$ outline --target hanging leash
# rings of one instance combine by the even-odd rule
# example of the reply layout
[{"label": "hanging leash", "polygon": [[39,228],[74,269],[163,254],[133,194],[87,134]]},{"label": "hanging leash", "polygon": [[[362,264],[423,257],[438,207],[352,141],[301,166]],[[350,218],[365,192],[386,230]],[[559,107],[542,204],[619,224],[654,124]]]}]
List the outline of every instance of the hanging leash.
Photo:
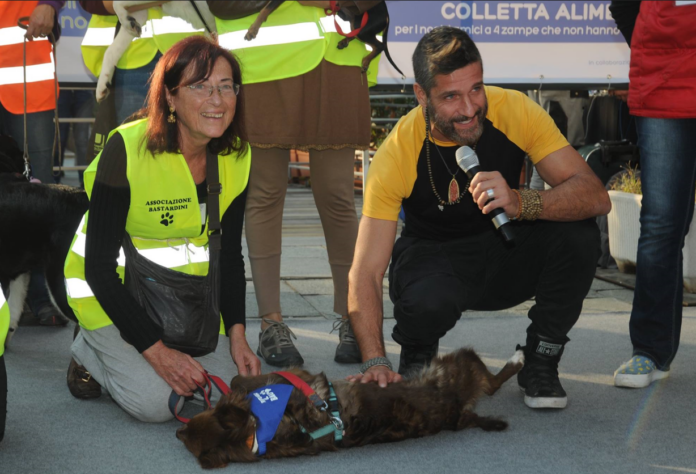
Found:
[{"label": "hanging leash", "polygon": [[[230,394],[230,389],[224,381],[217,376],[204,372],[204,382],[200,384],[196,382],[197,387],[193,392],[200,393],[204,400],[206,409],[211,409],[212,407],[210,400],[214,386],[222,395]],[[171,413],[182,423],[188,423],[191,419],[180,416],[177,409],[181,400],[185,397],[178,395],[173,389],[169,398],[168,405]]]},{"label": "hanging leash", "polygon": [[[27,117],[27,83],[26,70],[27,66],[26,55],[26,47],[27,39],[24,35],[23,46],[23,134],[24,132],[23,156],[25,169],[23,174],[29,182],[32,178],[30,164],[30,159],[28,150]],[[60,135],[58,109],[58,92],[57,63],[56,42],[55,37],[51,31],[48,36],[49,40],[53,47],[54,77],[54,97],[55,101],[54,116],[54,121],[55,131],[52,152],[50,160],[52,170],[57,145]],[[29,17],[21,17],[18,21],[18,26],[24,30],[28,30]],[[62,173],[62,155],[59,159],[59,173]]]},{"label": "hanging leash", "polygon": [[195,2],[196,1],[190,0],[190,3],[193,7],[199,18],[202,22],[204,26],[208,33],[209,33],[212,37],[213,33],[205,20],[199,10]]},{"label": "hanging leash", "polygon": [[326,16],[333,15],[335,27],[338,34],[348,38],[352,38],[358,35],[366,25],[368,21],[368,12],[366,11],[363,13],[360,27],[345,34],[336,20],[336,15],[340,9],[338,5],[336,0],[330,0],[330,8],[325,9]]}]

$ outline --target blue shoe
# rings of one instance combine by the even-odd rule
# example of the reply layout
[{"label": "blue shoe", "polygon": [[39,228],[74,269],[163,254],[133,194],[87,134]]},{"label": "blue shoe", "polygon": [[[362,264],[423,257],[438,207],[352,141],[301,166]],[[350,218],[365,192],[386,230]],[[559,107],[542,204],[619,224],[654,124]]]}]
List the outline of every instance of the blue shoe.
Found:
[{"label": "blue shoe", "polygon": [[621,365],[614,373],[614,385],[618,387],[637,388],[643,388],[648,386],[654,381],[666,378],[669,375],[669,371],[662,371],[657,369],[654,361],[649,358],[642,356],[633,356],[630,360]]}]

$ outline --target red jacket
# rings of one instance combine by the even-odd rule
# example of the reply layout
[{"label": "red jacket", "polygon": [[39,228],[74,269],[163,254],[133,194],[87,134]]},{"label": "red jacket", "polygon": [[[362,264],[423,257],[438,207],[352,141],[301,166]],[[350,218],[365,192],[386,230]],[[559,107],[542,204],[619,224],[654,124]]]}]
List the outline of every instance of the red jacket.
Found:
[{"label": "red jacket", "polygon": [[633,115],[656,118],[696,118],[696,4],[677,7],[674,1],[642,1],[631,42],[631,48],[629,108]]}]

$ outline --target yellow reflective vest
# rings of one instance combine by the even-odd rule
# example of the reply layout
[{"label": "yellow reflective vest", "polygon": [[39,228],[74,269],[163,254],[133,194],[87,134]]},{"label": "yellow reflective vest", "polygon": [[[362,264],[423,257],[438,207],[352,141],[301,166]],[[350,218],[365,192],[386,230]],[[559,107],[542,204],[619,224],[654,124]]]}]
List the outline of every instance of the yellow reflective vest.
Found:
[{"label": "yellow reflective vest", "polygon": [[[273,81],[302,75],[316,68],[323,59],[338,65],[361,67],[362,60],[369,52],[365,44],[356,39],[350,42],[347,48],[339,50],[336,45],[344,38],[336,32],[333,15],[327,17],[323,9],[304,5],[294,2],[285,2],[276,9],[261,26],[257,37],[250,41],[243,40],[248,30],[259,14],[233,20],[215,19],[220,45],[233,52],[241,63],[244,84],[248,84]],[[376,85],[379,57],[372,61],[368,73],[368,85]],[[345,32],[350,30],[350,25],[337,18]]]},{"label": "yellow reflective vest", "polygon": [[[125,227],[139,253],[151,261],[176,271],[202,276],[208,273],[207,218],[205,231],[201,233],[202,218],[196,192],[196,187],[185,159],[182,154],[164,153],[154,157],[146,148],[144,139],[147,123],[147,118],[120,126],[109,135],[118,131],[122,136],[126,147],[127,159],[127,178],[130,184],[131,202]],[[84,269],[88,211],[78,228],[65,263],[65,273],[68,301],[82,326],[90,331],[113,324],[100,305],[85,279]],[[220,217],[239,194],[246,188],[250,170],[251,154],[250,150],[238,158],[236,154],[218,157],[219,174],[222,187],[220,198]],[[101,152],[84,173],[85,189],[90,197]],[[118,260],[117,272],[123,282],[125,259],[122,248]],[[221,320],[221,335],[226,333]]]},{"label": "yellow reflective vest", "polygon": [[5,341],[8,333],[10,321],[10,316],[9,307],[6,300],[2,290],[0,290],[0,356],[2,356],[4,352],[5,345]]},{"label": "yellow reflective vest", "polygon": [[[116,66],[121,69],[133,69],[147,65],[154,58],[158,51],[164,53],[175,43],[189,36],[196,34],[206,34],[204,29],[198,30],[181,18],[165,16],[160,8],[149,8],[148,13],[148,22],[143,26],[141,37],[132,39],[131,44],[121,57]],[[118,17],[114,15],[105,16],[93,14],[82,42],[81,47],[84,62],[88,69],[96,76],[100,74],[103,58],[106,50],[113,41],[118,21]]]}]

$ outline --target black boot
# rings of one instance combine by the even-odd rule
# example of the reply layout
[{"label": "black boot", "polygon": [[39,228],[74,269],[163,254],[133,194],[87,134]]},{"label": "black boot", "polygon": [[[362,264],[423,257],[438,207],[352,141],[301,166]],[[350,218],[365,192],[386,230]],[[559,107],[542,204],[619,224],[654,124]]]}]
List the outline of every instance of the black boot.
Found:
[{"label": "black boot", "polygon": [[438,355],[439,341],[432,345],[402,345],[398,373],[407,378],[412,377],[418,374],[425,368],[429,366],[433,358]]},{"label": "black boot", "polygon": [[518,384],[525,393],[524,403],[531,408],[554,408],[558,409],[565,408],[567,404],[567,396],[558,377],[558,364],[564,349],[565,342],[551,339],[543,336],[528,334],[525,348],[517,345],[517,349],[523,349],[525,357],[525,363],[523,369],[517,374]]}]

